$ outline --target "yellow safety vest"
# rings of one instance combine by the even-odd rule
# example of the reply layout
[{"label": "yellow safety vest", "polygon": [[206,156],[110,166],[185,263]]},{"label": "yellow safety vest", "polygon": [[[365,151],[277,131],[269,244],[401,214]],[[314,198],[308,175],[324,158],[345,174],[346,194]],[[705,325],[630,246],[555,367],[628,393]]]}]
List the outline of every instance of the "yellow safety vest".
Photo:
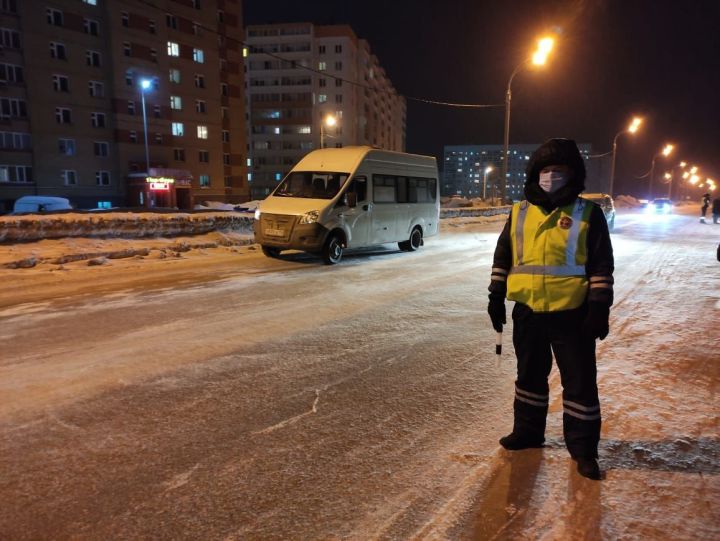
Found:
[{"label": "yellow safety vest", "polygon": [[542,207],[530,204],[526,201],[514,204],[511,213],[511,232],[513,263],[507,282],[507,298],[527,305],[535,312],[551,312],[577,308],[585,301],[588,290],[588,281],[585,268],[587,257],[587,233],[593,204],[578,197],[575,203],[546,212]]}]

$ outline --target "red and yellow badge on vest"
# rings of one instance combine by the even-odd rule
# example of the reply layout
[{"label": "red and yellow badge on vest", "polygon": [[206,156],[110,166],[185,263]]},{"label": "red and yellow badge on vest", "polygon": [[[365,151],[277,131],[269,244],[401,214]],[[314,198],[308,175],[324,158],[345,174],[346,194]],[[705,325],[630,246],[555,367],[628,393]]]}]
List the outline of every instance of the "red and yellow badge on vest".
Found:
[{"label": "red and yellow badge on vest", "polygon": [[563,216],[558,220],[558,224],[557,224],[561,229],[568,230],[572,227],[573,223],[573,221],[571,217],[567,216]]}]

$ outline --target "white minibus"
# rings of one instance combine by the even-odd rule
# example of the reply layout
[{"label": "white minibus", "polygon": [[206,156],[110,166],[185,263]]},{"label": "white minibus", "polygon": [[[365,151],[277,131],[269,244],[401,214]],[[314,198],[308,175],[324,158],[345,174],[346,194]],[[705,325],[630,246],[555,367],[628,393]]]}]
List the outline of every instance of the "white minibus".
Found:
[{"label": "white minibus", "polygon": [[423,239],[438,234],[440,202],[437,165],[434,157],[379,150],[366,146],[315,150],[303,157],[268,197],[262,201],[255,213],[254,235],[266,256],[275,257],[283,250],[294,249],[321,255],[326,265],[340,262],[343,250],[397,242],[402,251],[416,251],[423,243]]}]

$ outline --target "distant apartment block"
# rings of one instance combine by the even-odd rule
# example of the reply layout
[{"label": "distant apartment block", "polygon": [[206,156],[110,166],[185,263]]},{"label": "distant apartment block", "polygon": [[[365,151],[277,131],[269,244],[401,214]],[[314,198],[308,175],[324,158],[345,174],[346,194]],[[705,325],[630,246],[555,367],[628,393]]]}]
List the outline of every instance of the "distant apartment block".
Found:
[{"label": "distant apartment block", "polygon": [[[319,26],[308,23],[251,26],[247,27],[246,90],[247,108],[248,174],[253,198],[264,198],[300,158],[323,143],[324,147],[340,147],[352,145],[368,145],[395,151],[405,151],[406,104],[404,98],[397,93],[367,41],[358,38],[349,26]],[[324,119],[330,115],[336,119],[336,126],[323,126]]]},{"label": "distant apartment block", "polygon": [[[0,212],[10,210],[15,198],[33,194],[65,196],[80,208],[126,205],[191,208],[197,202],[205,200],[240,202],[250,198],[246,179],[241,4],[240,0],[154,0],[150,2],[111,0],[0,0],[0,34],[3,40],[0,69]],[[145,120],[147,124],[147,157],[145,149]]]},{"label": "distant apartment block", "polygon": [[[500,192],[504,145],[461,145],[461,146],[444,146],[442,195],[459,195],[475,198],[481,197],[492,198],[500,197]],[[509,145],[507,187],[507,197],[515,201],[523,199],[523,189],[526,178],[526,167],[532,153],[538,148],[540,144]],[[585,159],[589,160],[591,144],[578,144],[578,148]],[[485,176],[485,172],[488,168],[492,169]],[[586,168],[591,166],[586,160]]]}]

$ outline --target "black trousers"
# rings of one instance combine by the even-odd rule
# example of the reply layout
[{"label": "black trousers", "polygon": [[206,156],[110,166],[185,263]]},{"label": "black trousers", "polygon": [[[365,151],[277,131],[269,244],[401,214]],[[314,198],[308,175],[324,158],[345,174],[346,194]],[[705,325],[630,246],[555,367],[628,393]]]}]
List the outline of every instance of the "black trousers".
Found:
[{"label": "black trousers", "polygon": [[577,309],[551,313],[536,313],[524,304],[516,303],[513,312],[513,342],[518,361],[515,399],[514,404],[514,433],[543,442],[549,399],[548,377],[551,370],[553,352],[559,369],[563,391],[563,429],[566,446],[572,457],[596,458],[601,426],[600,406],[598,397],[595,340],[582,336],[581,326],[587,311],[586,305]]}]

